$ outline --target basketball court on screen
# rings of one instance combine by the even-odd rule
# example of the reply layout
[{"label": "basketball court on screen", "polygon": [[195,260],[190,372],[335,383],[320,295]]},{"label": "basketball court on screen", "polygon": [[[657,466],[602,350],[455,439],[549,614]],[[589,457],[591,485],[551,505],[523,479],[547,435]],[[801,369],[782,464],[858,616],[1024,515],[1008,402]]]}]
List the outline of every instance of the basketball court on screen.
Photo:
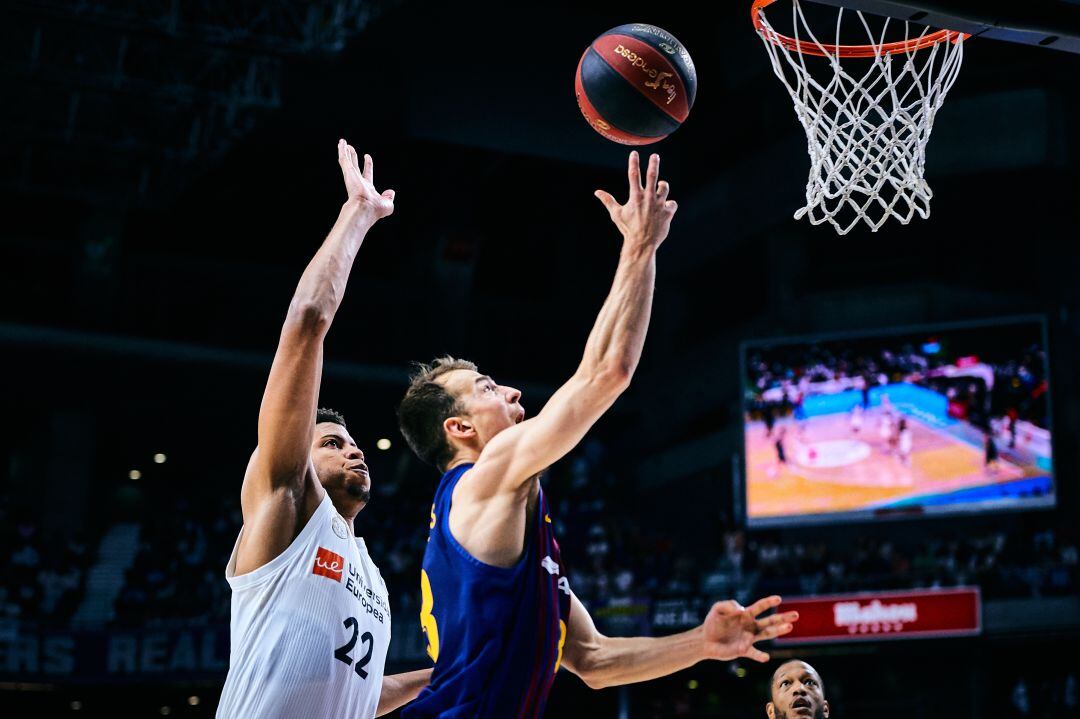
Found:
[{"label": "basketball court on screen", "polygon": [[[789,419],[779,423],[770,436],[763,421],[747,423],[746,438],[747,466],[747,510],[750,517],[837,513],[891,507],[953,503],[970,498],[1005,497],[1028,486],[1035,492],[1047,474],[1048,459],[1026,449],[1002,447],[1001,457],[989,467],[979,430],[930,410],[920,399],[930,394],[923,389],[886,410],[880,403],[864,411],[858,431],[854,430],[851,411],[835,411],[813,415],[799,423]],[[911,435],[909,454],[896,438],[899,420],[904,420]],[[786,461],[780,463],[776,443],[782,442]],[[895,394],[920,388],[900,388]],[[880,430],[883,425],[890,427],[888,434]]]}]

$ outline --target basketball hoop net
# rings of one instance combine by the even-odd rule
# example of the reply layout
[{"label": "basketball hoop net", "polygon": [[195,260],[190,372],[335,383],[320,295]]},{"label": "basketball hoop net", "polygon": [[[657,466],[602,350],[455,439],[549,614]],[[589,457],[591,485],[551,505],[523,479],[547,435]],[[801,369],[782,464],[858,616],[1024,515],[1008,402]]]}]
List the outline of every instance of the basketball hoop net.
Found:
[{"label": "basketball hoop net", "polygon": [[[806,132],[811,165],[806,191],[806,206],[794,214],[797,220],[806,215],[812,224],[831,223],[839,234],[846,234],[862,220],[875,232],[891,217],[907,225],[915,214],[928,219],[933,194],[925,179],[925,152],[937,112],[956,79],[962,63],[965,34],[946,30],[917,29],[907,22],[886,19],[878,32],[862,12],[840,9],[831,45],[821,41],[808,24],[799,0],[791,0],[794,37],[779,34],[762,11],[778,0],[754,0],[751,13],[755,28],[765,44],[775,72],[791,95],[799,121]],[[840,38],[845,13],[854,14],[871,42],[865,45],[841,45]],[[903,25],[904,41],[884,42],[890,26]]]}]

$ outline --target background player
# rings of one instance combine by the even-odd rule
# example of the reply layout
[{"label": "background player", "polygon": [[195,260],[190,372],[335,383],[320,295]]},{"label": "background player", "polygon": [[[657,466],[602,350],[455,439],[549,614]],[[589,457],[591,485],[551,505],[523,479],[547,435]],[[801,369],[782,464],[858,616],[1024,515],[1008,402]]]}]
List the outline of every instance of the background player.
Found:
[{"label": "background player", "polygon": [[984,464],[986,471],[992,474],[997,472],[1000,468],[999,456],[999,452],[994,438],[992,429],[987,429],[984,434]]},{"label": "background player", "polygon": [[773,674],[770,684],[770,700],[766,705],[766,713],[769,719],[791,719],[795,717],[806,717],[810,719],[827,719],[830,715],[830,706],[824,695],[824,688],[820,677],[815,669],[807,663],[800,660],[792,660],[781,664]]},{"label": "background player", "polygon": [[629,158],[629,201],[621,206],[606,192],[596,191],[624,239],[614,283],[592,329],[578,370],[552,397],[536,417],[526,421],[520,392],[479,373],[473,363],[445,358],[419,370],[398,410],[402,432],[417,455],[443,471],[432,509],[431,530],[423,564],[421,621],[435,668],[430,686],[403,713],[403,717],[536,717],[542,714],[555,673],[563,662],[592,688],[631,683],[670,674],[704,659],[768,658],[752,644],[790,632],[794,612],[757,621],[756,616],[779,604],[779,597],[766,598],[745,609],[732,601],[714,604],[702,626],[682,634],[659,638],[608,638],[599,634],[583,605],[573,596],[561,559],[538,474],[572,449],[629,384],[641,354],[651,310],[657,250],[666,237],[677,205],[668,198],[668,183],[658,180],[659,156],[651,156],[644,188],[641,183],[637,152]]},{"label": "background player", "polygon": [[887,454],[892,454],[895,446],[895,434],[892,410],[887,396],[883,396],[880,410],[879,425],[879,437],[884,447],[883,451]]},{"label": "background player", "polygon": [[863,405],[861,403],[853,406],[850,412],[850,425],[852,433],[858,435],[860,432],[863,425],[864,413]]},{"label": "background player", "polygon": [[363,453],[350,436],[340,415],[317,408],[323,358],[323,341],[340,304],[354,258],[372,224],[393,212],[394,191],[375,192],[371,157],[367,156],[361,173],[354,149],[341,140],[337,152],[349,196],[334,226],[300,279],[284,323],[259,413],[258,446],[248,464],[240,496],[244,523],[225,572],[232,589],[230,666],[218,709],[218,717],[370,717],[393,710],[413,698],[428,681],[429,670],[383,678],[383,669],[391,636],[387,589],[362,540],[353,534],[353,521],[369,500],[370,480]]},{"label": "background player", "polygon": [[786,458],[784,442],[786,437],[787,427],[782,425],[777,432],[774,444],[776,452],[777,458],[776,473],[778,474],[786,464]]},{"label": "background player", "polygon": [[899,422],[896,435],[897,455],[904,466],[910,466],[910,460],[913,447],[913,433],[909,426],[906,418],[902,418]]}]

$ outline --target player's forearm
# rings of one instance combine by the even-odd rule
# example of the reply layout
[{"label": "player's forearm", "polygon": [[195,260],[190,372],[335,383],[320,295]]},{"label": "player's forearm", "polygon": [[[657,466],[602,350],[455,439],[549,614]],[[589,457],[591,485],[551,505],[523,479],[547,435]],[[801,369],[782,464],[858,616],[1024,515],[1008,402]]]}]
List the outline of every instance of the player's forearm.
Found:
[{"label": "player's forearm", "polygon": [[650,638],[646,637],[626,638],[604,637],[594,650],[580,673],[588,685],[595,689],[650,680],[668,675],[689,667],[706,658],[704,647],[703,630],[699,627],[682,633],[663,637]]},{"label": "player's forearm", "polygon": [[636,369],[640,359],[651,315],[656,270],[655,247],[628,237],[624,243],[612,288],[598,316],[587,342],[580,370],[588,376],[608,375],[627,383]]},{"label": "player's forearm", "polygon": [[306,320],[313,320],[323,327],[328,326],[340,305],[355,257],[368,231],[377,219],[373,207],[367,202],[351,200],[344,204],[334,225],[327,237],[303,273],[290,306],[290,316]]},{"label": "player's forearm", "polygon": [[382,683],[382,688],[375,716],[382,716],[395,710],[414,699],[429,682],[432,670],[426,669],[417,671],[385,676]]}]

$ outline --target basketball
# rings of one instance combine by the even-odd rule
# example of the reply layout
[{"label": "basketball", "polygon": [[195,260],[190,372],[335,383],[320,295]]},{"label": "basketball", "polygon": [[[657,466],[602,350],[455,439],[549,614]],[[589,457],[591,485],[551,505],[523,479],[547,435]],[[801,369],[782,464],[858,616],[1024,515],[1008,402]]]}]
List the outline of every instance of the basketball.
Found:
[{"label": "basketball", "polygon": [[575,84],[578,105],[591,127],[607,139],[625,145],[645,145],[660,141],[679,128],[686,119],[693,104],[697,87],[696,71],[690,53],[671,33],[652,25],[633,23],[615,27],[596,38],[585,51],[578,65]]}]

